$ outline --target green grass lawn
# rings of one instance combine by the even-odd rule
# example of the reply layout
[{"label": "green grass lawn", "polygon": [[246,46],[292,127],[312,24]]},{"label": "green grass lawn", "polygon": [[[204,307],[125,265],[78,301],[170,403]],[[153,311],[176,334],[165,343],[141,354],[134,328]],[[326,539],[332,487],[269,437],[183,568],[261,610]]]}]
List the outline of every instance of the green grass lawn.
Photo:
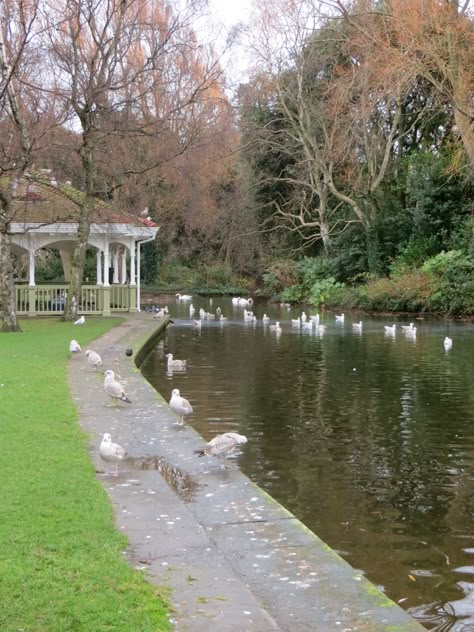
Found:
[{"label": "green grass lawn", "polygon": [[122,320],[110,318],[90,319],[82,329],[56,320],[40,320],[22,321],[23,333],[0,334],[0,628],[4,632],[99,632],[103,631],[156,632],[169,629],[166,607],[157,588],[148,583],[141,572],[133,570],[122,557],[127,544],[126,538],[115,530],[112,507],[104,490],[95,479],[95,473],[87,452],[87,439],[79,427],[75,407],[69,396],[66,375],[70,339],[77,338],[83,347]]}]

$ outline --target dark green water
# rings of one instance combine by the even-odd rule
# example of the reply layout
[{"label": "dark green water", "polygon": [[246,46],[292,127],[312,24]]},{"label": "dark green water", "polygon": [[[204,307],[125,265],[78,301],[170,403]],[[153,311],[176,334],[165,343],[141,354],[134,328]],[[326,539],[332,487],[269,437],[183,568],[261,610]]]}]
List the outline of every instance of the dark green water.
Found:
[{"label": "dark green water", "polygon": [[[203,321],[201,330],[195,329],[189,316],[189,303],[176,303],[173,297],[167,301],[175,323],[143,364],[142,373],[168,401],[174,387],[193,404],[194,414],[186,420],[207,440],[222,432],[237,431],[249,437],[237,464],[248,476],[291,511],[312,530],[429,629],[440,631],[474,631],[474,325],[437,320],[416,320],[417,340],[409,339],[399,330],[394,338],[384,335],[384,325],[398,322],[391,317],[346,316],[344,325],[335,322],[334,314],[322,314],[320,321],[328,326],[323,336],[291,327],[290,319],[302,311],[261,304],[252,306],[259,319],[257,325],[243,322],[243,307],[232,306],[230,298],[192,300],[195,307],[213,311],[220,306],[228,322]],[[188,358],[188,371],[168,375],[165,354],[170,352],[177,358]],[[282,323],[283,333],[279,337],[261,323],[263,312]],[[446,334],[453,338],[453,348],[446,353],[442,343]],[[363,319],[363,333],[353,332],[351,323]]]}]

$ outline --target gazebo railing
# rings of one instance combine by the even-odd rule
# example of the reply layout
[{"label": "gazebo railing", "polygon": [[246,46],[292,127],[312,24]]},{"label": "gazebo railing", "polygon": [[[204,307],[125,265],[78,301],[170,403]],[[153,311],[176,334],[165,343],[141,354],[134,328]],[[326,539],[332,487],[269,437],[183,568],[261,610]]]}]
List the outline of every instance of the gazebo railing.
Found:
[{"label": "gazebo railing", "polygon": [[[82,285],[78,308],[78,313],[86,315],[108,315],[112,312],[123,312],[136,311],[136,288],[132,286],[115,284],[107,287],[96,285]],[[67,296],[68,284],[35,285],[34,286],[20,285],[15,286],[17,314],[33,316],[58,314],[64,311]]]}]

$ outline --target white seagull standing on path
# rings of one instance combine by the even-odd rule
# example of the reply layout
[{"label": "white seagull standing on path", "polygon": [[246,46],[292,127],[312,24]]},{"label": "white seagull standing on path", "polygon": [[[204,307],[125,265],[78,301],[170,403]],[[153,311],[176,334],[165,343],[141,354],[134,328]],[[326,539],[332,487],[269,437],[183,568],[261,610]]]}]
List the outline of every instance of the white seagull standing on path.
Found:
[{"label": "white seagull standing on path", "polygon": [[105,461],[110,462],[115,462],[115,469],[114,476],[118,476],[118,465],[121,460],[125,457],[126,453],[123,447],[117,444],[112,442],[110,433],[105,433],[101,442],[99,451],[101,456]]},{"label": "white seagull standing on path", "polygon": [[85,318],[86,317],[82,316],[74,322],[74,325],[83,325],[85,322]]},{"label": "white seagull standing on path", "polygon": [[178,421],[176,422],[180,425],[184,425],[184,416],[193,413],[193,408],[188,400],[180,396],[180,391],[177,389],[173,389],[169,405],[171,409],[177,416]]},{"label": "white seagull standing on path", "polygon": [[80,353],[81,351],[81,347],[77,341],[75,340],[71,340],[70,344],[69,349],[71,353]]},{"label": "white seagull standing on path", "polygon": [[126,394],[122,386],[119,382],[115,380],[115,373],[111,370],[105,371],[104,390],[111,398],[120,400],[128,403],[132,403]]},{"label": "white seagull standing on path", "polygon": [[86,350],[85,353],[89,365],[95,368],[101,367],[103,363],[100,355],[96,352],[92,350]]},{"label": "white seagull standing on path", "polygon": [[201,449],[195,450],[194,453],[199,455],[199,457],[206,456],[204,455],[214,456],[218,458],[225,457],[233,453],[238,445],[247,443],[247,438],[243,435],[233,432],[229,432],[215,437],[210,441]]}]

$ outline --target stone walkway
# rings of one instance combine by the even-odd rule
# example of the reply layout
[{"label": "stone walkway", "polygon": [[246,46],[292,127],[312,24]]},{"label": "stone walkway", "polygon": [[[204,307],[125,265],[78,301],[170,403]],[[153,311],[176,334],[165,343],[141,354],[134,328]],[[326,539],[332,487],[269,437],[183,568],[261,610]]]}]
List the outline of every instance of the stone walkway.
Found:
[{"label": "stone walkway", "polygon": [[[198,458],[192,453],[205,442],[190,426],[178,427],[166,402],[141,375],[132,358],[125,355],[125,348],[133,347],[135,352],[158,325],[148,314],[133,315],[90,346],[101,354],[105,369],[113,368],[133,403],[113,405],[103,390],[103,374],[87,367],[83,354],[73,356],[69,364],[69,374],[72,396],[77,404],[81,426],[89,434],[91,458],[115,509],[117,527],[127,535],[130,545],[127,554],[132,565],[144,571],[152,582],[170,587],[175,611],[172,615],[176,632],[333,632],[378,632],[389,631],[420,632],[424,629],[320,540],[292,515],[253,483],[235,467],[223,469],[211,458]],[[98,451],[103,432],[110,432],[112,439],[127,448],[127,460],[121,464],[119,478],[106,476]]]}]

